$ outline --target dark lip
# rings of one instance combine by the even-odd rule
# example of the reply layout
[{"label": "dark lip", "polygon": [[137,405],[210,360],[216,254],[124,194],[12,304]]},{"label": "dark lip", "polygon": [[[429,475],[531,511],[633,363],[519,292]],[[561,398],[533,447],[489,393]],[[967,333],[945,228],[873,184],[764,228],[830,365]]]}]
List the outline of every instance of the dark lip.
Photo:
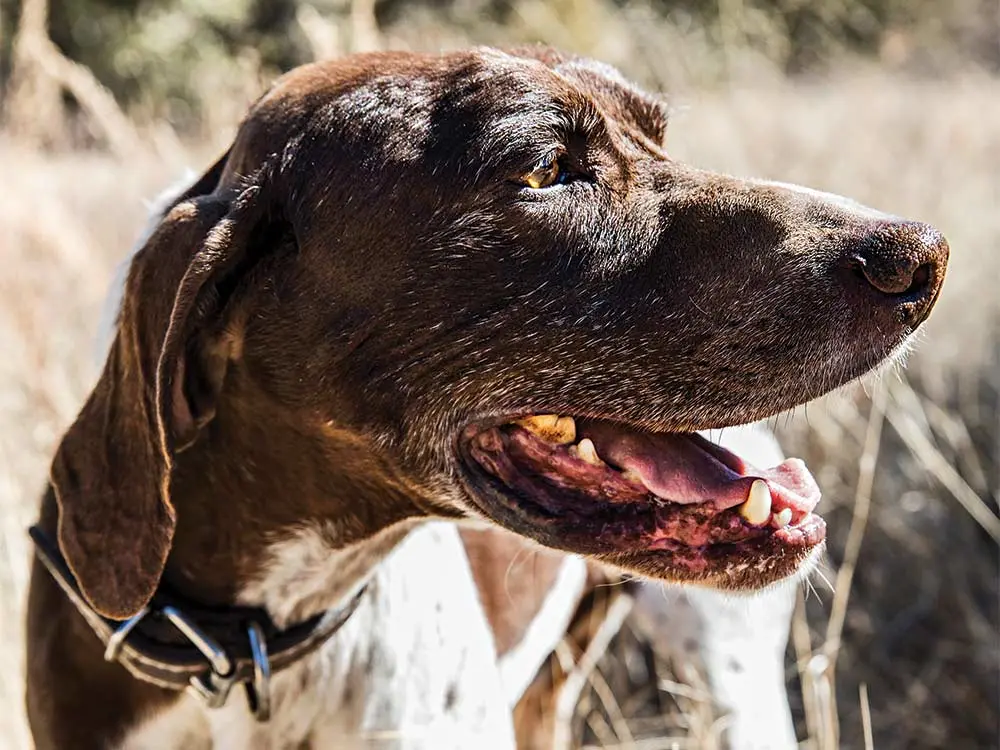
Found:
[{"label": "dark lip", "polygon": [[790,566],[787,575],[791,575],[806,557],[825,542],[825,523],[820,516],[811,513],[804,525],[815,530],[819,537],[816,541],[783,539],[782,530],[764,529],[760,535],[741,542],[720,543],[698,548],[653,549],[608,543],[581,522],[579,529],[570,528],[578,518],[552,515],[533,503],[504,490],[498,481],[482,470],[468,452],[467,445],[480,431],[511,422],[521,417],[546,412],[526,411],[509,415],[488,417],[468,424],[458,433],[455,453],[459,476],[467,494],[478,511],[491,520],[514,532],[533,539],[543,545],[573,553],[597,556],[620,566],[633,567],[628,560],[636,560],[635,567],[652,566],[662,569],[660,577],[669,578],[672,570],[678,567],[676,563],[680,549],[690,552],[699,551],[721,569],[736,559],[747,560],[795,556],[802,558]]},{"label": "dark lip", "polygon": [[[757,591],[801,573],[805,564],[825,545],[826,525],[820,516],[810,516],[810,524],[815,526],[819,538],[812,544],[788,544],[772,532],[744,542],[715,544],[707,547],[680,549],[649,549],[601,544],[600,537],[584,532],[578,534],[552,531],[539,524],[524,512],[497,514],[497,508],[505,507],[495,488],[489,486],[487,478],[477,471],[469,469],[462,458],[459,471],[467,493],[476,507],[485,517],[515,533],[530,538],[547,547],[570,553],[590,556],[627,573],[675,583],[696,583],[737,593]],[[729,572],[741,563],[749,563],[748,568],[763,562],[771,572],[767,577],[732,577]],[[691,554],[698,558],[700,564],[690,565]]]}]

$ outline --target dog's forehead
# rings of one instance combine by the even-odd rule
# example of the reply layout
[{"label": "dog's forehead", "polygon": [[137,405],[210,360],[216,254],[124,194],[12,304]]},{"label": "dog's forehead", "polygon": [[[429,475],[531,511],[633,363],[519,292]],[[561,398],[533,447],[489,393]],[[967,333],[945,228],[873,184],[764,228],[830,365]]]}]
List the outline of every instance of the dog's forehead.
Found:
[{"label": "dog's forehead", "polygon": [[661,101],[643,92],[613,67],[583,58],[566,58],[543,48],[507,52],[483,47],[473,51],[446,55],[378,54],[360,57],[349,66],[336,62],[307,67],[281,80],[259,104],[258,113],[279,108],[283,112],[311,110],[347,129],[364,133],[372,140],[393,139],[388,150],[399,157],[416,157],[427,138],[477,138],[493,149],[499,140],[544,141],[547,133],[570,131],[585,132],[603,118],[657,139],[662,137],[667,113]]}]

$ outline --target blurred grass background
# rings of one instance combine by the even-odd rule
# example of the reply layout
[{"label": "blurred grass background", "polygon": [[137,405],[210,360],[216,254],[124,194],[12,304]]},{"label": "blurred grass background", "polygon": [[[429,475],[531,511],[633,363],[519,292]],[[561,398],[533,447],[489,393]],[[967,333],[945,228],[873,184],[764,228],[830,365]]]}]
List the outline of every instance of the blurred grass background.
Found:
[{"label": "blurred grass background", "polygon": [[[942,297],[906,370],[850,389],[774,422],[788,454],[804,456],[821,484],[830,532],[829,564],[799,608],[789,656],[789,689],[804,748],[995,748],[1000,746],[1000,520],[1000,0],[342,0],[61,0],[0,1],[0,329],[0,747],[28,747],[22,716],[21,606],[29,559],[23,528],[31,521],[52,450],[96,375],[92,342],[106,285],[144,220],[146,202],[189,167],[199,170],[227,143],[247,105],[277,73],[303,61],[374,48],[442,49],[476,43],[545,42],[607,60],[647,86],[670,93],[677,107],[669,142],[676,157],[727,172],[803,183],[936,225],[952,242],[952,264]],[[691,670],[678,670],[669,653],[653,658],[632,628],[626,627],[597,672],[615,690],[586,693],[576,716],[575,735],[594,747],[715,748],[720,724]]]}]

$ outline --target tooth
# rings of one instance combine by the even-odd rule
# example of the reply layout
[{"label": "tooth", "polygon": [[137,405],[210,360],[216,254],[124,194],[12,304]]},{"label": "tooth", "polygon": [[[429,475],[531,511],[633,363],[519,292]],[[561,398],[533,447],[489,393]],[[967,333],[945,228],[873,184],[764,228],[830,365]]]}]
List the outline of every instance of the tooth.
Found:
[{"label": "tooth", "polygon": [[567,444],[575,442],[576,438],[576,429],[575,420],[571,417],[559,417],[555,424],[553,434],[554,442],[562,444]]},{"label": "tooth", "polygon": [[600,458],[592,441],[588,438],[583,438],[577,445],[572,447],[570,451],[572,455],[589,464],[596,466],[603,466],[604,462]]},{"label": "tooth", "polygon": [[791,508],[786,508],[778,513],[774,514],[774,523],[779,529],[789,525],[792,518],[792,512]]},{"label": "tooth", "polygon": [[540,435],[545,432],[554,429],[559,419],[558,415],[552,414],[546,414],[544,415],[537,415],[517,420],[517,424],[531,432]]},{"label": "tooth", "polygon": [[560,417],[555,414],[542,414],[516,420],[516,424],[547,441],[552,443],[563,444],[569,444],[574,442],[576,438],[576,426],[573,417]]},{"label": "tooth", "polygon": [[753,525],[761,525],[769,520],[771,513],[771,498],[770,491],[765,481],[758,479],[752,483],[747,499],[739,508],[740,515]]}]

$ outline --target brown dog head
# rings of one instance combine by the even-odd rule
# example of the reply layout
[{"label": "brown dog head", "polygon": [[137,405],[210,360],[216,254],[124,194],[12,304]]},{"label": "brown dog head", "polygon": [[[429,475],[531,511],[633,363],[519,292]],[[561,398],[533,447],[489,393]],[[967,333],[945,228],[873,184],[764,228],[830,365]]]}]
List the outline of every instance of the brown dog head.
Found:
[{"label": "brown dog head", "polygon": [[[819,494],[800,462],[759,469],[700,439],[693,431],[754,421],[810,400],[868,371],[898,350],[930,311],[944,278],[948,245],[931,227],[882,215],[835,196],[701,171],[673,160],[665,148],[665,108],[605,66],[540,49],[510,53],[485,49],[439,56],[372,54],[299,69],[284,77],[253,107],[223,165],[171,211],[133,264],[118,336],[103,377],[61,446],[52,471],[61,511],[60,540],[89,600],[108,614],[127,615],[148,599],[162,570],[182,500],[170,483],[193,486],[199,477],[234,504],[272,481],[296,488],[295,497],[253,507],[281,523],[348,518],[356,538],[414,513],[484,517],[550,546],[589,555],[648,575],[731,588],[758,588],[793,573],[823,540],[823,521],[811,513]],[[241,462],[239,492],[218,477]]]}]

